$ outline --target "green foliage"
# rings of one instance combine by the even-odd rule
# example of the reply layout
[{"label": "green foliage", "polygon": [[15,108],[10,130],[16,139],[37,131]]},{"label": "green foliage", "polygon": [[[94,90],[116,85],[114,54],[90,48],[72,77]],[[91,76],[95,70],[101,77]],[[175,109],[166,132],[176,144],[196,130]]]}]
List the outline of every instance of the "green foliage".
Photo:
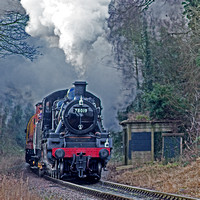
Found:
[{"label": "green foliage", "polygon": [[24,149],[25,141],[25,133],[24,131],[26,127],[28,119],[32,116],[34,112],[34,108],[32,104],[28,103],[28,104],[23,101],[19,104],[19,103],[18,99],[15,103],[15,101],[12,102],[12,104],[10,100],[9,103],[5,102],[0,104],[0,152],[4,157],[4,155],[15,154],[20,152],[20,150]]},{"label": "green foliage", "polygon": [[22,117],[23,113],[22,108],[20,105],[16,105],[16,107],[15,105],[12,111],[11,116],[11,117],[8,121],[7,127],[8,126],[7,130],[11,137],[16,141],[19,146],[23,147],[25,143],[24,144],[24,139],[21,138],[23,137],[21,137],[23,133],[22,133],[23,121]]},{"label": "green foliage", "polygon": [[184,6],[184,13],[189,20],[189,26],[193,31],[199,29],[200,21],[200,0],[186,0],[182,3]]},{"label": "green foliage", "polygon": [[128,117],[127,113],[128,114],[127,110],[126,109],[125,111],[118,111],[117,114],[117,118],[120,122],[126,120]]},{"label": "green foliage", "polygon": [[199,68],[200,66],[200,50],[198,50],[198,52],[196,56],[195,63]]},{"label": "green foliage", "polygon": [[196,58],[196,64],[199,68],[200,66],[200,56],[199,54]]},{"label": "green foliage", "polygon": [[[182,78],[183,72],[182,66],[184,66],[183,57],[184,48],[181,47],[185,45],[183,41],[183,36],[181,35],[177,35],[169,34],[167,28],[163,27],[160,27],[160,37],[158,38],[151,38],[151,48],[153,56],[152,57],[152,65],[153,71],[151,79],[153,80],[153,83],[158,83],[163,85],[168,84],[175,85],[179,86],[182,80],[181,81]],[[181,88],[177,87],[177,91]]]},{"label": "green foliage", "polygon": [[149,112],[150,117],[153,119],[178,119],[182,117],[185,113],[186,105],[187,107],[186,101],[185,99],[179,96],[178,95],[172,86],[168,85],[153,84],[153,90],[144,94],[143,98],[147,105],[147,108]]},{"label": "green foliage", "polygon": [[200,136],[198,136],[194,142],[198,144],[200,144]]},{"label": "green foliage", "polygon": [[135,99],[132,104],[128,106],[127,113],[128,116],[128,110],[132,112],[142,112],[144,113],[149,111],[150,119],[185,119],[185,114],[187,114],[188,109],[189,105],[187,97],[184,93],[185,83],[183,80],[187,80],[183,72],[184,58],[183,49],[181,48],[184,43],[181,35],[173,35],[168,33],[166,28],[161,27],[160,32],[160,37],[155,38],[149,37],[146,32],[146,59],[145,65],[143,68],[143,77],[144,79],[142,88],[142,92],[138,93]]},{"label": "green foliage", "polygon": [[149,116],[148,116],[144,114],[140,114],[142,115],[137,115],[136,118],[136,120],[141,121],[150,121],[150,120]]},{"label": "green foliage", "polygon": [[113,141],[113,147],[112,156],[112,160],[115,161],[120,162],[122,160],[123,150],[122,146],[123,144],[123,132],[111,132],[111,134]]}]

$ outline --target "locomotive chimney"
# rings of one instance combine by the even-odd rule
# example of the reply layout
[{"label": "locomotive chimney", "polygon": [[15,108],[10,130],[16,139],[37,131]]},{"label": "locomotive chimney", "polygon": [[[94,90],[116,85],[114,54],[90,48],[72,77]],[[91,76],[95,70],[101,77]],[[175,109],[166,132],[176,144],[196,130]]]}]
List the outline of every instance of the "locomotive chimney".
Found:
[{"label": "locomotive chimney", "polygon": [[85,96],[87,82],[83,81],[77,81],[74,83],[75,87],[75,96]]}]

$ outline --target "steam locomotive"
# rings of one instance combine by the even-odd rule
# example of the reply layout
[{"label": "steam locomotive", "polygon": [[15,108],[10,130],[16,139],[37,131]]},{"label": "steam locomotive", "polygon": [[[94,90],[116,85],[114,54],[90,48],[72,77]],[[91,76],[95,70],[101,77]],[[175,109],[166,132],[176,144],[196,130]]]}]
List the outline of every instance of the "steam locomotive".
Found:
[{"label": "steam locomotive", "polygon": [[29,121],[26,130],[26,152],[25,156],[26,162],[30,164],[31,168],[36,169],[41,177],[45,173],[53,177],[60,179],[66,176],[78,177],[82,178],[87,177],[91,178],[95,180],[100,180],[102,169],[106,170],[106,165],[110,158],[112,147],[112,140],[109,133],[104,130],[102,123],[101,111],[102,111],[101,103],[100,99],[90,92],[86,91],[86,87],[87,83],[83,81],[77,81],[71,89],[57,91],[45,97],[42,102],[36,103],[36,111]]}]

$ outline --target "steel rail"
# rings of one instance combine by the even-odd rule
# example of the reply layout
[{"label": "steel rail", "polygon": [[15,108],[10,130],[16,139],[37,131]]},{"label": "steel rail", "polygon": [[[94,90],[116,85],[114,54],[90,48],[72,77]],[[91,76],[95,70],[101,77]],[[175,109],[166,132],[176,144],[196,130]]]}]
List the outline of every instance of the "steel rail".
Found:
[{"label": "steel rail", "polygon": [[124,189],[124,190],[133,192],[137,193],[142,194],[148,197],[154,197],[159,199],[174,200],[198,200],[200,199],[191,197],[185,196],[183,196],[175,194],[162,192],[153,190],[151,190],[143,188],[135,187],[122,184],[106,181],[99,181],[100,184],[110,187],[113,187],[119,189]]},{"label": "steel rail", "polygon": [[[77,190],[81,192],[87,193],[100,198],[104,199],[125,200],[129,200],[148,199],[169,200],[199,200],[196,198],[178,195],[176,194],[166,193],[152,190],[141,188],[116,183],[107,181],[100,181],[96,184],[92,185],[81,185],[66,181],[64,181],[50,177],[51,176],[44,176],[44,178],[60,185],[71,188],[72,189]],[[123,194],[120,194],[120,190],[125,192],[125,191],[129,192],[129,195],[127,196]],[[102,186],[111,190],[110,191],[106,191],[106,189],[100,190],[101,185]],[[134,194],[130,198],[130,193]],[[119,190],[118,194],[116,191]]]}]

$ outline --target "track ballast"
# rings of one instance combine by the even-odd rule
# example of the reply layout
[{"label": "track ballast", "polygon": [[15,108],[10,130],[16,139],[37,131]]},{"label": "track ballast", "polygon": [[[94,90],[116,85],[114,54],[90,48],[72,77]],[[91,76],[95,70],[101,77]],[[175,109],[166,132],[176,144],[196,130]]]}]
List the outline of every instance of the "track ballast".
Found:
[{"label": "track ballast", "polygon": [[90,184],[86,182],[77,183],[65,181],[53,178],[48,176],[44,176],[46,180],[47,179],[51,181],[60,185],[74,189],[81,192],[87,193],[94,196],[99,197],[103,199],[127,200],[133,199],[136,200],[197,200],[199,199],[195,198],[183,196],[156,191],[125,185],[106,181],[98,181],[100,182],[94,184]]}]

